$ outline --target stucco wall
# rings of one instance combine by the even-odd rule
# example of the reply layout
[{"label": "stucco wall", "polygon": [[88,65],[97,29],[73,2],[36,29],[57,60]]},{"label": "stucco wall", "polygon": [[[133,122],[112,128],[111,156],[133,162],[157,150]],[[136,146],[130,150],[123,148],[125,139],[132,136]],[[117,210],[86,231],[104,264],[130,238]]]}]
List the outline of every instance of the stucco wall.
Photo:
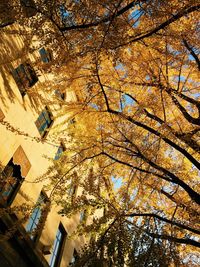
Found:
[{"label": "stucco wall", "polygon": [[[53,159],[58,149],[59,143],[38,142],[35,138],[41,138],[35,123],[39,114],[44,107],[40,102],[34,102],[34,95],[30,97],[28,92],[23,98],[18,87],[13,78],[11,70],[28,59],[36,60],[39,55],[37,51],[32,55],[26,53],[26,44],[25,39],[21,37],[15,32],[15,34],[6,34],[6,32],[0,36],[2,41],[0,51],[0,70],[1,74],[0,79],[0,110],[1,108],[0,119],[4,121],[0,125],[0,162],[5,167],[19,147],[22,148],[30,164],[30,167],[18,193],[15,198],[12,206],[17,206],[28,201],[24,195],[26,194],[30,200],[29,203],[35,204],[37,200],[45,182],[35,183],[34,180],[45,172],[52,162],[47,159]],[[66,218],[58,215],[58,207],[53,206],[50,211],[47,218],[38,243],[38,249],[45,245],[53,245],[58,227],[61,221],[67,233],[71,234],[79,222],[79,215],[75,216],[71,219]],[[67,238],[60,267],[66,267],[72,258],[74,247],[78,248],[84,243],[84,239],[78,240],[69,240]],[[47,79],[49,81],[54,78],[50,75],[40,73],[39,80],[30,90],[40,90],[43,82]],[[70,98],[75,99],[74,92],[68,92],[66,101],[70,101]],[[48,135],[49,137],[53,131],[54,126],[59,123],[55,121]],[[8,28],[17,30],[19,26],[13,25]],[[46,261],[50,260],[51,255],[45,255]],[[51,109],[55,113],[55,107]]]}]

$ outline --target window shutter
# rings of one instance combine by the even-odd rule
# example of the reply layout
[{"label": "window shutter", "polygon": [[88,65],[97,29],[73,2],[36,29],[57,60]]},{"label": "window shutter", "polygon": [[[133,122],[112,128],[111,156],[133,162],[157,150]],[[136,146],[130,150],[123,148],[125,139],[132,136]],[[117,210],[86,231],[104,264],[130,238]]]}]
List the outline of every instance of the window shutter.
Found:
[{"label": "window shutter", "polygon": [[31,167],[31,165],[24,151],[20,145],[14,154],[13,157],[13,163],[16,164],[20,165],[21,167],[21,172],[23,177],[27,177],[26,176],[28,173]]}]

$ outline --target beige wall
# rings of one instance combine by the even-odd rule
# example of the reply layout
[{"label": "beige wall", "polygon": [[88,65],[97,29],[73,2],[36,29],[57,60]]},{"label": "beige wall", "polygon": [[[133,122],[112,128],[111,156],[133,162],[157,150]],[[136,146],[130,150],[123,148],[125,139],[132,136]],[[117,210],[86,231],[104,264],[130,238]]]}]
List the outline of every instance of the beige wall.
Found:
[{"label": "beige wall", "polygon": [[[27,157],[30,164],[30,168],[20,189],[12,205],[19,205],[28,201],[24,196],[23,192],[31,199],[30,203],[35,204],[42,189],[45,182],[34,183],[34,180],[45,172],[51,163],[46,157],[54,159],[59,143],[51,142],[52,144],[45,142],[37,142],[34,137],[41,137],[35,124],[35,122],[43,106],[40,101],[34,102],[34,96],[29,97],[28,92],[23,98],[11,74],[12,67],[16,67],[30,57],[32,61],[39,59],[39,55],[37,51],[31,56],[26,54],[26,42],[16,32],[18,26],[9,26],[5,32],[0,37],[2,41],[0,49],[0,70],[1,74],[0,79],[0,119],[3,119],[3,124],[0,122],[0,162],[5,167],[9,161],[13,156],[17,149],[21,146]],[[40,239],[38,247],[42,245],[53,245],[58,227],[61,221],[67,233],[70,235],[76,227],[79,222],[79,214],[70,219],[57,215],[58,207],[53,206],[48,216],[43,230]],[[78,240],[67,240],[65,246],[61,263],[61,267],[67,266],[72,257],[75,246],[78,250],[85,240],[80,239]],[[30,89],[39,92],[45,79],[48,81],[52,79],[53,76],[40,73],[39,81]],[[46,140],[51,138],[51,132],[54,132],[55,125],[58,124],[58,119],[51,128]],[[75,99],[74,93],[68,93],[66,102],[71,98]],[[44,257],[49,261],[51,254]],[[11,125],[15,130],[6,129]],[[52,109],[54,114],[56,109],[56,105]],[[14,28],[15,33],[11,33]],[[16,133],[19,129],[20,133]],[[10,29],[10,35],[8,33]],[[2,115],[3,111],[4,119]]]}]

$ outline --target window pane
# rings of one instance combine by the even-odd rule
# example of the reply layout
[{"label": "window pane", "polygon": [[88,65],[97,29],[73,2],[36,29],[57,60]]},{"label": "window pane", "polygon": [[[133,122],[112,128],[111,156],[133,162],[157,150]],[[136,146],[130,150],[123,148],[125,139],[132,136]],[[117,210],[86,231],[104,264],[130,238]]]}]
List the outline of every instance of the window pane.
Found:
[{"label": "window pane", "polygon": [[23,178],[22,179],[21,172],[21,166],[13,163],[13,157],[8,163],[2,173],[2,179],[0,182],[0,200],[5,204],[11,204],[12,201],[20,186],[20,184]]},{"label": "window pane", "polygon": [[41,48],[39,51],[41,58],[41,59],[44,63],[48,63],[50,60],[50,58],[49,54],[45,48]]},{"label": "window pane", "polygon": [[25,70],[25,66],[22,64],[20,64],[19,67],[16,68],[17,73],[21,84],[22,84],[24,88],[29,87],[30,87],[30,82],[28,78],[27,74]]},{"label": "window pane", "polygon": [[43,113],[44,119],[49,126],[51,123],[50,113],[46,110],[44,110]]},{"label": "window pane", "polygon": [[66,233],[62,225],[59,225],[59,228],[57,232],[53,247],[53,249],[50,261],[49,263],[50,267],[55,267],[58,262],[60,255],[63,244],[66,237]]},{"label": "window pane", "polygon": [[36,207],[33,211],[33,212],[29,220],[29,222],[26,228],[27,231],[31,231],[35,229],[38,223],[41,216],[41,214],[40,207]]},{"label": "window pane", "polygon": [[38,80],[36,73],[30,64],[26,63],[22,64],[21,64],[16,68],[12,71],[13,77],[15,80],[22,95],[23,96],[26,92],[26,88],[29,87],[33,86]]},{"label": "window pane", "polygon": [[[32,213],[26,226],[26,231],[31,232],[37,229],[38,225],[39,225],[40,219],[42,215],[42,206],[45,202],[45,197],[43,193],[41,191],[41,193],[37,201],[36,207],[34,209]],[[36,235],[35,234],[35,233],[31,235],[31,238],[34,239]]]},{"label": "window pane", "polygon": [[15,177],[9,177],[5,183],[3,188],[2,189],[3,193],[2,191],[2,195],[4,199],[8,199],[9,197],[14,191],[18,182],[17,178]]},{"label": "window pane", "polygon": [[57,151],[54,159],[57,160],[61,157],[62,153],[66,150],[65,149],[64,145],[61,144],[58,149]]},{"label": "window pane", "polygon": [[39,116],[35,123],[39,131],[42,136],[46,133],[45,132],[50,126],[52,122],[51,116],[49,111],[46,109],[44,109]]}]

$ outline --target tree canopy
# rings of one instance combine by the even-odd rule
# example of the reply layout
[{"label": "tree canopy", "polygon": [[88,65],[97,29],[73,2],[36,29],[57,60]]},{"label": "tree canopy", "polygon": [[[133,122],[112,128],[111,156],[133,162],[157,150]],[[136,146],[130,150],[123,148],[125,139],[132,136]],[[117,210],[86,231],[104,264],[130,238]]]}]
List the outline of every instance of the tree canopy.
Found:
[{"label": "tree canopy", "polygon": [[[34,16],[24,17],[19,5],[15,19],[22,25],[26,24],[41,41],[45,45],[52,49],[54,56],[50,71],[62,78],[60,85],[74,91],[78,98],[77,102],[63,103],[61,115],[70,111],[76,122],[67,129],[66,133],[62,131],[62,140],[66,139],[67,150],[58,161],[54,162],[57,172],[48,172],[46,177],[54,188],[50,195],[62,208],[60,212],[67,216],[85,210],[89,216],[94,216],[93,221],[82,222],[78,230],[80,234],[88,233],[93,243],[83,253],[83,260],[93,257],[97,260],[105,257],[105,261],[111,259],[107,266],[122,266],[126,262],[127,266],[169,266],[173,262],[174,266],[182,266],[189,263],[195,265],[195,260],[190,262],[189,257],[195,256],[200,246],[199,239],[199,206],[200,202],[199,187],[199,163],[200,113],[199,74],[200,66],[198,42],[199,38],[199,2],[194,0],[178,1],[106,1],[87,0],[79,1],[48,1],[36,0],[33,6],[31,1],[21,1],[27,6],[35,10]],[[63,194],[69,187],[69,181],[72,177],[76,184],[82,189],[81,193],[72,199],[70,193],[66,198]],[[155,253],[159,254],[160,258],[154,258]],[[178,255],[177,260],[173,260],[173,255]],[[98,209],[101,215],[95,215]]]}]

